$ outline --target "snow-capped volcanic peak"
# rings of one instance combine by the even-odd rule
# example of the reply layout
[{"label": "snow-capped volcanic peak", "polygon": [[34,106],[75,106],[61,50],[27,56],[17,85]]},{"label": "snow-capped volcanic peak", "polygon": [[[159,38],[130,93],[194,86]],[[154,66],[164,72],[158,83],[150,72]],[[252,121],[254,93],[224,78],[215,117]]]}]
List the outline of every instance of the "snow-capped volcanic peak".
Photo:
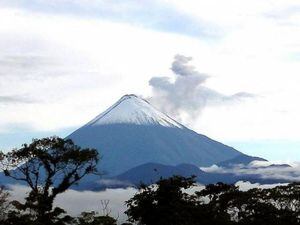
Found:
[{"label": "snow-capped volcanic peak", "polygon": [[105,111],[89,122],[86,126],[92,126],[114,124],[124,124],[147,125],[161,125],[167,127],[174,127],[183,128],[183,126],[163,113],[154,108],[150,103],[143,99],[135,95],[125,95],[118,101],[113,105]]}]

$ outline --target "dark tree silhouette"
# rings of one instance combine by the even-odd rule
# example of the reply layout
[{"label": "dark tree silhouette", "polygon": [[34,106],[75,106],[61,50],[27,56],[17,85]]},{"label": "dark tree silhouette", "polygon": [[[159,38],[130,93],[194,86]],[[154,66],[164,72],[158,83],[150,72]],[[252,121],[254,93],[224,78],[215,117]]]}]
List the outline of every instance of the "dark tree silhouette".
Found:
[{"label": "dark tree silhouette", "polygon": [[10,207],[9,196],[9,194],[7,190],[5,190],[5,188],[1,186],[0,189],[0,224],[4,222],[6,220],[8,211]]},{"label": "dark tree silhouette", "polygon": [[185,225],[192,224],[192,218],[193,209],[195,205],[195,198],[192,196],[184,192],[183,189],[187,189],[193,186],[195,182],[193,177],[191,178],[187,178],[176,176],[168,179],[161,179],[156,183],[157,187],[151,186],[141,185],[140,190],[141,192],[137,194],[132,198],[126,202],[128,209],[125,213],[128,215],[130,222],[139,222],[140,224],[153,225]]},{"label": "dark tree silhouette", "polygon": [[69,216],[62,217],[64,210],[57,207],[53,209],[53,202],[57,195],[64,192],[73,185],[77,183],[84,177],[89,174],[97,174],[97,170],[96,166],[98,162],[99,158],[97,150],[93,149],[82,149],[71,141],[55,137],[49,137],[51,138],[35,139],[30,145],[24,144],[20,149],[16,149],[6,154],[1,153],[1,159],[2,168],[6,176],[26,184],[30,187],[31,190],[24,204],[16,202],[14,204],[17,209],[23,211],[22,217],[32,217],[33,224],[42,225],[63,224],[71,220]]},{"label": "dark tree silhouette", "polygon": [[207,185],[203,190],[196,192],[184,192],[184,189],[188,189],[194,185],[194,180],[191,178],[185,178],[176,176],[168,179],[158,181],[155,186],[142,186],[139,192],[127,202],[128,209],[126,213],[129,217],[129,222],[137,222],[142,225],[152,225],[156,224],[165,225],[244,225],[295,225],[300,224],[300,183],[295,183],[284,186],[279,186],[269,189],[262,189],[256,188],[245,191],[241,191],[237,186],[220,183]]},{"label": "dark tree silhouette", "polygon": [[262,189],[256,188],[245,191],[241,191],[236,186],[219,183],[209,185],[203,190],[197,193],[196,193],[199,199],[207,197],[211,200],[208,203],[204,204],[204,208],[209,210],[216,220],[220,220],[229,222],[233,224],[252,225],[285,225],[294,224],[292,225],[300,224],[300,185],[296,183],[290,184],[286,186],[279,186],[268,189]]},{"label": "dark tree silhouette", "polygon": [[116,219],[113,218],[108,215],[100,215],[97,213],[93,211],[91,212],[85,212],[81,213],[81,216],[77,218],[77,225],[116,225],[117,223]]}]

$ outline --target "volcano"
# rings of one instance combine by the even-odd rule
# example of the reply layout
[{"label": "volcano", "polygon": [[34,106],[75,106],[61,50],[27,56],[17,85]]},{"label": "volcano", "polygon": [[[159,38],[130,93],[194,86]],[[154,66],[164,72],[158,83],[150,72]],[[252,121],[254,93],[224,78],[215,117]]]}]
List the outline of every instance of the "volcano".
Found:
[{"label": "volcano", "polygon": [[125,95],[108,109],[74,132],[67,137],[71,139],[79,146],[84,147],[94,148],[98,150],[102,158],[99,164],[99,170],[104,172],[107,176],[112,177],[144,164],[155,163],[166,165],[174,166],[182,164],[190,164],[199,167],[209,166],[239,158],[243,158],[244,154],[233,148],[211,139],[188,128],[158,110],[147,101],[135,95]]},{"label": "volcano", "polygon": [[[161,178],[167,178],[174,175],[185,176],[195,176],[198,182],[202,184],[206,184],[219,182],[234,183],[241,180],[245,180],[257,183],[266,184],[283,183],[290,182],[290,180],[281,178],[264,177],[257,173],[253,172],[249,166],[254,161],[266,161],[265,159],[244,154],[233,148],[211,139],[188,128],[158,110],[147,101],[135,95],[125,95],[105,111],[97,116],[85,125],[66,137],[66,139],[72,139],[74,143],[83,148],[93,148],[98,149],[101,159],[98,165],[98,169],[103,175],[99,177],[98,175],[91,175],[83,178],[79,185],[72,187],[73,189],[82,190],[102,190],[106,188],[121,188],[131,186],[139,186],[140,183],[149,184],[154,183]],[[0,173],[0,185],[15,184],[17,183],[5,177],[3,173]],[[245,174],[234,173],[234,167],[244,165],[244,169],[250,168],[249,172]],[[215,172],[206,170],[199,167],[209,167],[213,165],[225,170],[220,172],[216,171]],[[273,165],[269,168],[281,167],[285,168],[290,165]]]}]

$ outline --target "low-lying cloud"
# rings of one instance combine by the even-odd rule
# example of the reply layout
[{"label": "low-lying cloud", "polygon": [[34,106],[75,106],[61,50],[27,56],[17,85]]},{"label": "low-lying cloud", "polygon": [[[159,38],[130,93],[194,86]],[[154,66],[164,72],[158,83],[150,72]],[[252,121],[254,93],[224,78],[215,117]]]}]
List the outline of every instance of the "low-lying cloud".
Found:
[{"label": "low-lying cloud", "polygon": [[[104,191],[95,192],[91,191],[81,191],[69,190],[59,196],[55,201],[55,205],[64,208],[70,215],[74,216],[78,216],[81,212],[86,211],[95,211],[101,213],[102,211],[101,201],[109,200],[108,209],[110,212],[110,216],[114,217],[118,219],[118,224],[124,223],[127,219],[125,212],[127,208],[125,202],[135,195],[139,190],[132,188],[123,189],[117,188],[119,189],[107,189]],[[19,185],[10,186],[11,190],[11,199],[17,200],[23,202],[26,195],[28,194],[30,190],[28,187]],[[240,181],[235,184],[243,191],[246,191],[252,188],[272,188],[279,185],[286,185],[284,184],[261,185],[258,183],[253,183]],[[185,191],[191,195],[197,191],[201,191],[205,186],[198,184],[197,185]]]},{"label": "low-lying cloud", "polygon": [[[70,215],[74,216],[78,216],[82,212],[87,211],[91,211],[102,212],[101,201],[109,200],[108,209],[110,211],[110,216],[117,218],[120,223],[124,222],[128,219],[125,213],[126,208],[125,201],[133,197],[137,190],[133,188],[128,188],[126,189],[107,189],[104,191],[95,192],[91,191],[81,191],[69,190],[62,194],[58,196],[55,201],[55,205],[64,208]],[[11,199],[17,200],[23,202],[24,202],[24,197],[29,193],[30,189],[25,186],[15,185],[11,187]]]},{"label": "low-lying cloud", "polygon": [[208,74],[200,73],[194,66],[189,64],[193,57],[189,57],[182,55],[175,55],[171,68],[174,74],[174,82],[168,77],[154,77],[150,79],[149,84],[153,90],[153,94],[148,100],[166,113],[179,119],[181,113],[186,113],[188,118],[196,118],[206,106],[221,105],[235,102],[254,97],[255,95],[245,92],[240,92],[230,95],[226,95],[205,86],[206,81],[211,77]]},{"label": "low-lying cloud", "polygon": [[238,181],[235,185],[242,191],[247,191],[254,188],[269,189],[273,188],[277,186],[284,186],[288,184],[286,183],[269,184],[268,184],[250,183],[252,182],[246,181]]},{"label": "low-lying cloud", "polygon": [[257,175],[264,179],[272,179],[287,180],[291,182],[299,182],[300,180],[300,163],[295,163],[291,166],[285,165],[276,165],[269,162],[264,162],[254,161],[246,165],[241,164],[233,165],[235,166],[229,168],[221,167],[214,165],[210,167],[204,168],[202,167],[201,169],[206,172],[211,173],[229,173],[237,175]]}]

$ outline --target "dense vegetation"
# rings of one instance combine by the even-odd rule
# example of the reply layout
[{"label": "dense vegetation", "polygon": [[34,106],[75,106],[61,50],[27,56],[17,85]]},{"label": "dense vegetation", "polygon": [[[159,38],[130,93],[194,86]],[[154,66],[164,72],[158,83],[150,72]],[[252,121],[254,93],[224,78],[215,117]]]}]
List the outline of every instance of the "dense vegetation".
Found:
[{"label": "dense vegetation", "polygon": [[[261,189],[257,188],[242,192],[237,186],[220,183],[211,184],[198,191],[192,191],[192,187],[197,186],[193,177],[186,178],[175,176],[168,179],[161,179],[154,185],[149,186],[141,185],[137,194],[126,202],[127,207],[128,223],[123,224],[129,225],[133,223],[143,225],[271,225],[295,225],[300,224],[300,183],[294,183],[284,186],[279,186],[269,189]],[[24,144],[20,149],[16,149],[6,154],[0,153],[1,168],[6,176],[26,184],[30,189],[24,203],[16,201],[10,201],[9,192],[4,188],[0,186],[0,225],[117,225],[117,220],[109,215],[109,210],[102,213],[92,212],[84,212],[76,218],[69,216],[64,209],[55,207],[53,203],[56,197],[67,190],[73,185],[79,182],[84,177],[90,174],[99,174],[96,166],[99,160],[98,152],[94,149],[83,149],[77,146],[72,141],[54,137],[34,140],[30,145]]]},{"label": "dense vegetation", "polygon": [[195,185],[194,178],[185,178],[176,176],[165,180],[159,180],[155,186],[142,186],[140,192],[131,199],[127,201],[128,210],[126,212],[131,222],[138,222],[139,224],[152,225],[230,225],[292,225],[300,224],[300,183],[295,183],[285,186],[280,186],[270,189],[261,189],[257,188],[246,191],[242,191],[234,185],[230,185],[221,183],[207,185],[203,190],[188,194],[187,189]]},{"label": "dense vegetation", "polygon": [[[99,160],[98,152],[94,149],[82,149],[74,144],[71,140],[66,140],[56,137],[38,139],[34,140],[30,145],[24,144],[20,149],[16,149],[6,154],[1,153],[1,168],[6,176],[26,184],[31,189],[28,195],[25,199],[25,203],[14,201],[9,204],[10,206],[5,208],[6,212],[2,219],[1,224],[14,225],[61,225],[73,223],[74,219],[66,214],[65,210],[58,207],[54,207],[53,203],[56,197],[67,190],[73,185],[77,183],[84,177],[89,174],[96,174],[97,170],[96,166]],[[7,193],[4,193],[4,200],[7,199]],[[6,204],[5,200],[2,204]]]}]

